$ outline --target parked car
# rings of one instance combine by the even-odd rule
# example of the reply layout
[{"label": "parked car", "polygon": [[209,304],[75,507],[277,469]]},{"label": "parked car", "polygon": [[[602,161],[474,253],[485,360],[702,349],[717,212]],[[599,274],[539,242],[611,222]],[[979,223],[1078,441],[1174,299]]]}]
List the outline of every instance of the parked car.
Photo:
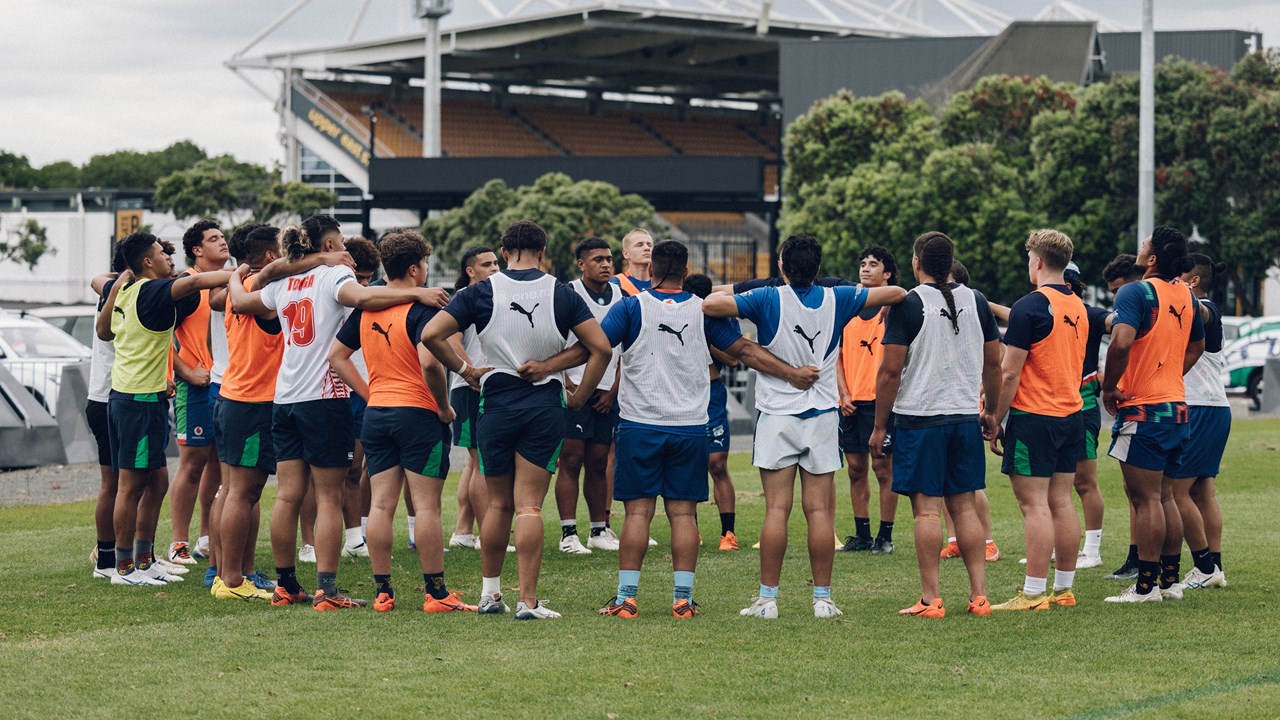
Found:
[{"label": "parked car", "polygon": [[0,313],[0,364],[18,379],[44,408],[51,414],[56,414],[58,393],[64,365],[89,359],[91,350],[60,329],[41,319],[34,317],[23,317],[16,313]]},{"label": "parked car", "polygon": [[22,316],[32,316],[42,319],[70,335],[86,347],[92,348],[92,342],[95,332],[94,325],[97,313],[95,305],[86,304],[82,305],[50,306],[20,311]]},{"label": "parked car", "polygon": [[1222,353],[1224,365],[1223,382],[1229,391],[1242,392],[1250,398],[1255,409],[1261,408],[1263,365],[1268,358],[1280,358],[1280,315],[1255,318],[1231,318],[1234,322],[1227,324],[1228,318],[1224,318],[1224,347]]}]

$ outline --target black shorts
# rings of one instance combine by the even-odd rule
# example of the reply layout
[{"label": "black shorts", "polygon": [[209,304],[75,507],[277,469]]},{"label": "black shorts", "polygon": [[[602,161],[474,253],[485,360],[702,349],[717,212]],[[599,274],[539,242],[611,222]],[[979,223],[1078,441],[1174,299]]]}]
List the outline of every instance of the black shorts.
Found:
[{"label": "black shorts", "polygon": [[1075,473],[1077,462],[1085,457],[1085,437],[1083,420],[1080,411],[1065,417],[1055,417],[1011,410],[1006,424],[1004,440],[1004,454],[1001,466],[1002,473],[1009,475],[1015,474],[1028,477],[1048,477],[1056,473]]},{"label": "black shorts", "polygon": [[555,471],[565,433],[565,409],[561,406],[504,410],[486,410],[480,414],[477,425],[479,464],[481,473],[485,475],[503,475],[514,471],[516,454],[551,473]]},{"label": "black shorts", "polygon": [[276,470],[276,459],[273,437],[273,404],[269,402],[242,402],[223,398],[218,401],[214,418],[218,442],[218,453],[220,461],[231,466],[254,468],[269,474],[274,474]]},{"label": "black shorts", "polygon": [[94,437],[96,443],[98,460],[99,465],[112,466],[108,412],[108,403],[88,399],[85,411],[87,423]]},{"label": "black shorts", "polygon": [[109,431],[113,469],[153,470],[166,466],[165,452],[169,433],[168,416],[169,403],[162,393],[155,393],[131,395],[112,391],[108,405]]},{"label": "black shorts", "polygon": [[1085,437],[1084,454],[1081,459],[1097,459],[1098,436],[1101,426],[1101,415],[1099,407],[1096,402],[1090,407],[1086,407],[1082,412]]},{"label": "black shorts", "polygon": [[[841,452],[848,454],[865,454],[869,452],[869,440],[874,429],[875,413],[875,401],[859,401],[854,403],[854,414],[846,416],[841,413],[839,427],[839,441]],[[892,439],[895,429],[892,413],[887,426],[884,448],[886,453],[891,453],[893,449]]]},{"label": "black shorts", "polygon": [[477,447],[477,441],[476,428],[479,410],[480,394],[469,387],[458,387],[450,391],[450,403],[456,417],[452,425],[453,442],[456,447],[472,449]]},{"label": "black shorts", "polygon": [[583,440],[590,443],[608,446],[613,442],[618,419],[616,404],[608,413],[599,413],[592,406],[599,394],[597,392],[582,408],[576,411],[565,408],[565,420],[566,424],[565,439]]},{"label": "black shorts", "polygon": [[421,407],[381,407],[371,406],[366,409],[361,439],[367,469],[370,477],[399,466],[410,472],[433,478],[445,479],[449,470],[449,447],[450,427],[439,420],[436,413]]},{"label": "black shorts", "polygon": [[278,462],[301,459],[309,465],[317,467],[351,467],[354,451],[353,417],[349,398],[333,398],[273,406],[272,431],[275,454]]},{"label": "black shorts", "polygon": [[367,406],[367,401],[362,398],[357,394],[353,392],[350,397],[353,420],[353,431],[354,435],[358,440],[361,436]]}]

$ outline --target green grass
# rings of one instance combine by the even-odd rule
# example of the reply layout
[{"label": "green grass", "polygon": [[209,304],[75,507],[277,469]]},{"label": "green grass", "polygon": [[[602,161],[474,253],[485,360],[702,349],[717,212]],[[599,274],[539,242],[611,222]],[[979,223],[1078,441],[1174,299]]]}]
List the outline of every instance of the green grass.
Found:
[{"label": "green grass", "polygon": [[[157,592],[115,587],[91,578],[86,556],[93,539],[91,503],[0,510],[0,573],[6,592],[0,615],[0,703],[6,717],[359,716],[516,717],[942,717],[1280,717],[1280,659],[1274,649],[1278,624],[1268,603],[1276,586],[1275,557],[1280,541],[1273,509],[1280,505],[1280,421],[1236,423],[1218,486],[1227,526],[1224,554],[1230,588],[1189,593],[1186,601],[1155,606],[1109,606],[1101,599],[1122,587],[1100,579],[1125,553],[1127,523],[1116,462],[1102,460],[1099,478],[1108,503],[1101,569],[1080,572],[1077,608],[976,619],[963,614],[967,582],[958,560],[943,563],[943,596],[952,615],[940,622],[900,618],[894,612],[916,599],[918,587],[907,507],[900,508],[894,556],[837,555],[833,594],[846,615],[835,621],[814,619],[810,613],[803,519],[797,505],[783,577],[779,621],[771,623],[737,617],[758,586],[757,554],[750,550],[764,510],[758,480],[745,452],[732,455],[743,551],[729,555],[713,550],[719,523],[713,506],[703,506],[701,528],[708,542],[699,563],[696,594],[705,614],[679,623],[668,614],[671,580],[665,523],[655,520],[654,535],[662,544],[647,556],[635,622],[597,617],[594,612],[615,589],[616,554],[567,557],[554,550],[557,523],[549,522],[540,596],[566,617],[558,622],[516,623],[507,617],[425,616],[418,611],[420,576],[397,521],[396,581],[403,606],[386,616],[368,611],[324,614],[297,607],[280,609],[212,601],[195,573],[188,582]],[[988,477],[995,534],[1006,558],[988,567],[988,588],[998,603],[1021,582],[1022,525],[1011,492],[992,460]],[[449,581],[473,601],[480,587],[477,553],[457,549],[446,556]],[[357,594],[372,595],[367,563],[343,560],[339,581]],[[838,481],[840,530],[850,529],[847,482]],[[259,548],[259,567],[271,566],[265,530]],[[504,587],[516,583],[513,558],[507,563]]]}]

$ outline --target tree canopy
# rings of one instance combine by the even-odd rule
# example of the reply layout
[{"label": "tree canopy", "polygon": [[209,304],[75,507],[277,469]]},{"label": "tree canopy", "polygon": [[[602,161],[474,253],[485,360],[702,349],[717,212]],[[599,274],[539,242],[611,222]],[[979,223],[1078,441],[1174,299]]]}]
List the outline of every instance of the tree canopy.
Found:
[{"label": "tree canopy", "polygon": [[[1010,301],[1027,292],[1022,245],[1029,231],[1049,225],[1070,234],[1076,246],[1075,259],[1087,280],[1099,284],[1101,268],[1117,253],[1134,251],[1137,215],[1138,78],[1125,75],[1084,88],[1027,77],[986,77],[936,111],[896,93],[862,99],[844,91],[821,101],[787,128],[782,233],[808,232],[824,242],[827,272],[854,275],[860,249],[875,242],[892,249],[905,273],[915,237],[927,230],[942,230],[952,237],[975,285],[994,299]],[[1245,56],[1231,72],[1172,58],[1156,68],[1156,223],[1177,227],[1189,236],[1196,229],[1207,243],[1192,247],[1230,265],[1229,285],[1245,312],[1257,311],[1259,281],[1280,256],[1280,57],[1274,53]],[[1214,289],[1221,300],[1226,287]]]},{"label": "tree canopy", "polygon": [[157,209],[171,212],[180,219],[219,217],[233,227],[250,222],[279,223],[292,217],[309,215],[336,204],[338,198],[333,192],[300,182],[281,182],[278,173],[256,164],[237,161],[230,155],[199,160],[188,168],[171,173],[157,182],[154,202]]},{"label": "tree canopy", "polygon": [[190,141],[184,140],[172,144],[162,150],[146,152],[123,150],[93,156],[82,168],[66,160],[53,162],[38,168],[32,167],[26,156],[0,151],[0,188],[13,189],[66,189],[87,187],[145,189],[154,188],[160,179],[174,172],[188,168],[207,157],[205,151]]}]

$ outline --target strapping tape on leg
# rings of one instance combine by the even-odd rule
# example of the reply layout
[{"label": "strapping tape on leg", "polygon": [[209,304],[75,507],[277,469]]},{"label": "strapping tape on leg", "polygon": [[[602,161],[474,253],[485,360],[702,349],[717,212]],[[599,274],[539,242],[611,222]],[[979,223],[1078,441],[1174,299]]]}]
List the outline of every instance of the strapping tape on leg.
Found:
[{"label": "strapping tape on leg", "polygon": [[534,517],[541,518],[542,511],[541,507],[535,506],[526,507],[517,509],[515,513],[515,519],[519,519],[523,517]]},{"label": "strapping tape on leg", "polygon": [[929,512],[918,514],[914,519],[915,523],[928,522],[937,523],[941,521],[941,517],[939,513]]}]

